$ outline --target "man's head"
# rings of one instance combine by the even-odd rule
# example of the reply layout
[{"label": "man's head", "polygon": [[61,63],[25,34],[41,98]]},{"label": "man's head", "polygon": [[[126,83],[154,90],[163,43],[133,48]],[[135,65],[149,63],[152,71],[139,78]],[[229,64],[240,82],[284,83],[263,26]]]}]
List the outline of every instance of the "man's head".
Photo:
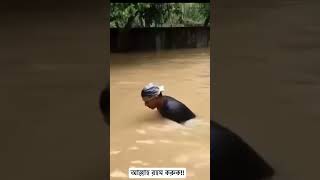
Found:
[{"label": "man's head", "polygon": [[145,86],[141,92],[141,96],[143,100],[144,101],[146,106],[152,109],[154,109],[160,106],[161,104],[162,92],[164,91],[164,87],[162,86],[156,85],[153,83],[149,83],[149,84]]}]

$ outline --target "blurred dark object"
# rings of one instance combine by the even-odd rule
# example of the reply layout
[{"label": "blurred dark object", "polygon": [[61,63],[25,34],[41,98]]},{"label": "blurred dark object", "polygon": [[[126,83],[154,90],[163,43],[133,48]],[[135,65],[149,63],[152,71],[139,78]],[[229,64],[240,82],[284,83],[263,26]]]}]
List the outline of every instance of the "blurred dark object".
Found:
[{"label": "blurred dark object", "polygon": [[102,112],[104,117],[104,121],[109,125],[110,125],[110,116],[109,118],[110,110],[110,101],[109,86],[107,86],[101,93],[99,103],[101,112]]},{"label": "blurred dark object", "polygon": [[[45,13],[50,12],[61,12],[59,13],[66,12],[80,11],[83,12],[100,13],[102,12],[97,10],[100,10],[105,9],[106,3],[105,1],[99,0],[92,1],[88,0],[49,0],[43,1],[39,0],[23,1],[15,0],[17,1],[5,1],[1,3],[0,9],[0,13],[14,12],[21,13],[31,12],[32,13],[41,12]],[[38,19],[42,19],[39,17],[34,17],[34,18]]]},{"label": "blurred dark object", "polygon": [[272,167],[264,161],[264,159],[260,156],[246,143],[238,136],[225,127],[223,127],[217,123],[212,121],[210,126],[211,136],[211,160],[210,164],[211,172],[211,179],[216,180],[234,180],[238,179],[245,180],[261,180],[270,177],[274,175],[274,171]]}]

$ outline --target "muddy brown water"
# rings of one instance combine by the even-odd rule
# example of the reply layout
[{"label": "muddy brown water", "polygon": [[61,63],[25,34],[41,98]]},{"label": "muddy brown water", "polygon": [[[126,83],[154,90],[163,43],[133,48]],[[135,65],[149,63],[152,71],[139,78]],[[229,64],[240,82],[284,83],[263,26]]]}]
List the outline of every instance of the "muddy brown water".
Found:
[{"label": "muddy brown water", "polygon": [[[210,175],[210,132],[209,128],[210,116],[210,60],[209,49],[183,49],[179,50],[137,53],[115,54],[111,54],[111,64],[110,68],[111,76],[110,86],[111,102],[110,161],[111,165],[110,169],[111,175],[111,179],[117,179],[126,178],[129,167],[180,167],[187,168],[187,179],[209,179]],[[197,116],[196,118],[191,120],[184,125],[181,125],[161,117],[156,110],[152,110],[146,107],[143,102],[140,95],[142,89],[148,82],[154,82],[159,83],[165,86],[165,90],[164,94],[174,97],[187,105]]]},{"label": "muddy brown water", "polygon": [[63,13],[59,13],[15,12],[1,17],[3,23],[1,29],[0,87],[1,137],[0,164],[1,172],[0,179],[12,180],[23,179],[69,180],[74,179],[103,179],[106,175],[108,148],[107,150],[108,138],[107,131],[98,104],[99,94],[105,85],[106,77],[106,31],[100,26],[105,22],[100,22],[96,16],[86,16],[84,12],[67,12]]},{"label": "muddy brown water", "polygon": [[[5,147],[1,151],[1,169],[5,169],[1,174],[2,179],[22,179],[28,177],[35,179],[101,179],[105,172],[106,166],[103,160],[107,150],[101,145],[108,141],[97,103],[98,93],[104,85],[106,60],[105,56],[106,42],[104,21],[97,22],[96,15],[90,19],[84,16],[55,13],[52,17],[33,15],[25,20],[26,13],[20,13],[18,17],[5,21],[0,31],[5,34],[1,38],[2,45],[1,72],[1,140]],[[215,84],[212,84],[213,114],[214,119],[227,126],[241,136],[271,163],[279,174],[273,179],[286,180],[310,180],[319,179],[318,167],[320,147],[318,142],[319,132],[319,60],[319,42],[320,25],[318,20],[320,3],[314,0],[298,1],[251,1],[232,1],[216,2],[217,18],[214,36],[214,47],[211,51],[214,68],[211,72]],[[145,113],[153,113],[141,104],[136,107]],[[180,98],[190,106],[195,106],[185,96]],[[133,136],[135,129],[127,132]],[[176,95],[167,89],[168,95]],[[168,88],[168,84],[162,83]]]},{"label": "muddy brown water", "polygon": [[213,118],[230,128],[242,137],[270,162],[277,172],[275,180],[312,180],[320,178],[318,165],[320,158],[319,154],[320,146],[318,140],[320,133],[320,114],[318,108],[320,104],[319,83],[320,78],[319,61],[320,24],[318,20],[319,14],[319,2],[311,0],[301,1],[290,1],[286,0],[276,1],[255,1],[247,0],[239,2],[231,1],[216,1],[216,25],[214,35],[214,69],[210,72],[215,74],[213,90]]}]

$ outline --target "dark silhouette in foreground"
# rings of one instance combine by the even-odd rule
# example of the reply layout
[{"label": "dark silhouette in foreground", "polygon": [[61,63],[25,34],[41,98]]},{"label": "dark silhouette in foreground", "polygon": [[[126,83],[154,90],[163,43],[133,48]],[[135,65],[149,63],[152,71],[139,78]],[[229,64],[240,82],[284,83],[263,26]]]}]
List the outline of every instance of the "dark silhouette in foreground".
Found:
[{"label": "dark silhouette in foreground", "polygon": [[211,179],[216,180],[235,180],[239,179],[244,180],[261,180],[270,177],[274,175],[274,171],[272,167],[264,161],[262,157],[257,154],[253,149],[238,136],[232,132],[228,129],[222,126],[215,122],[211,121],[210,129],[211,133],[210,141],[211,145],[211,151],[210,149],[211,158],[210,162],[211,174]]},{"label": "dark silhouette in foreground", "polygon": [[[211,145],[210,152],[211,156],[210,163],[211,180],[262,180],[270,177],[274,175],[274,171],[272,167],[264,161],[264,159],[260,156],[246,143],[237,135],[228,129],[211,120],[210,129],[210,141]],[[156,108],[158,103],[162,103],[161,107],[159,111],[163,116],[177,122],[185,122],[185,119],[191,119],[196,116],[182,103],[168,96],[162,96],[161,91],[157,96],[161,95],[163,99],[160,101],[157,100],[145,104],[152,109]],[[109,125],[110,124],[109,111],[110,106],[109,99],[110,101],[109,89],[108,87],[102,91],[100,98],[100,107],[103,114],[105,122]]]},{"label": "dark silhouette in foreground", "polygon": [[104,120],[107,125],[110,125],[110,116],[109,118],[110,110],[110,101],[109,86],[108,86],[104,89],[103,90],[100,95],[99,103],[100,109],[103,114]]}]

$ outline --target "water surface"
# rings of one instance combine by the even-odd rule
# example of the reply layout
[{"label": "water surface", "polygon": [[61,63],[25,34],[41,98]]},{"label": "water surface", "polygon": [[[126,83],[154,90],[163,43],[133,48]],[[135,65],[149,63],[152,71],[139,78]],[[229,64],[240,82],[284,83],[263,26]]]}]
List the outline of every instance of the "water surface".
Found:
[{"label": "water surface", "polygon": [[[181,50],[177,50],[154,52],[119,54],[112,54],[111,59],[112,59],[110,71],[111,75],[111,132],[110,147],[111,179],[127,178],[128,167],[183,167],[187,168],[187,179],[208,179],[210,174],[209,170],[210,164],[210,134],[209,130],[210,108],[210,61],[208,49],[185,49]],[[166,87],[164,94],[171,96],[185,103],[198,117],[182,125],[178,124],[172,121],[162,118],[156,110],[152,110],[146,107],[143,102],[140,95],[142,89],[148,82],[154,82],[162,84]]]}]

